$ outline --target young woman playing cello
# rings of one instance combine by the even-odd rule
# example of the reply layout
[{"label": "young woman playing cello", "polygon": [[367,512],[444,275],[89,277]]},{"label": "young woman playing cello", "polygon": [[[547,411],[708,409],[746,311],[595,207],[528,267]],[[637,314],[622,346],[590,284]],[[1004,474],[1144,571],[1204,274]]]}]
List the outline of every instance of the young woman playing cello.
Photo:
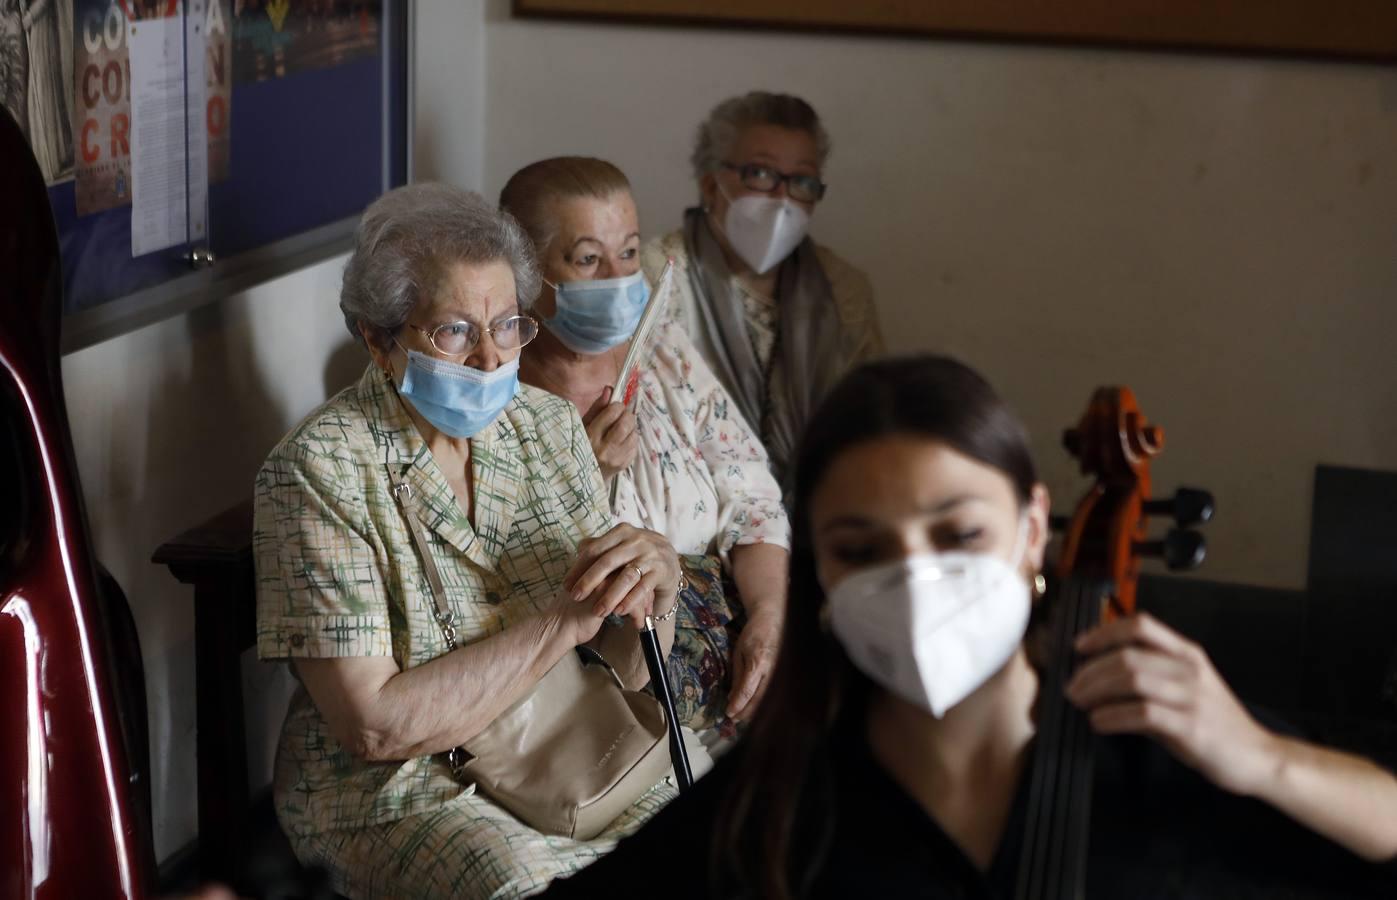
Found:
[{"label": "young woman playing cello", "polygon": [[[1046,691],[1024,642],[1047,542],[1048,497],[1034,470],[1022,427],[981,376],[953,360],[925,357],[866,364],[834,390],[810,424],[797,464],[789,615],[771,688],[746,742],[703,781],[605,859],[553,889],[563,896],[765,897],[1005,897],[1038,893],[1054,877],[1020,878],[1040,708]],[[1087,897],[1396,896],[1397,778],[1374,763],[1298,740],[1265,725],[1235,698],[1199,646],[1144,614],[1089,629],[1074,642],[1079,664],[1063,691],[1098,736],[1084,884]]]}]

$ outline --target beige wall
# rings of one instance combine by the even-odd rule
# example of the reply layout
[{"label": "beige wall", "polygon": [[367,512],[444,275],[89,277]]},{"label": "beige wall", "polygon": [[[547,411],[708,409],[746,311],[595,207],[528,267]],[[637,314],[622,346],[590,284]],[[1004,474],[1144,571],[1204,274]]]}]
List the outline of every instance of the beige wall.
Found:
[{"label": "beige wall", "polygon": [[489,4],[486,189],[496,191],[519,164],[557,153],[589,153],[612,159],[632,176],[646,231],[672,228],[694,195],[685,160],[700,115],[726,95],[757,87],[796,92],[816,104],[834,138],[829,195],[816,216],[813,233],[870,272],[891,349],[951,351],[982,368],[1020,410],[1034,433],[1038,459],[1063,511],[1082,487],[1057,441],[1098,383],[1126,383],[1168,433],[1169,447],[1154,469],[1159,488],[1195,483],[1213,489],[1220,503],[1204,577],[1290,588],[1304,584],[1312,471],[1317,462],[1397,468],[1397,362],[1390,347],[1397,325],[1397,71],[1390,67],[899,39],[510,21],[503,0]]}]

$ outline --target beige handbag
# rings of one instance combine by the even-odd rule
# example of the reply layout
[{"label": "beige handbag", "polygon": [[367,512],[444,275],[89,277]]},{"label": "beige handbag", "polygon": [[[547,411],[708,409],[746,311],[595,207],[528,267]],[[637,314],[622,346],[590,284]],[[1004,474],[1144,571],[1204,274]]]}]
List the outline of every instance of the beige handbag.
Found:
[{"label": "beige handbag", "polygon": [[[672,769],[661,703],[647,693],[625,690],[611,666],[589,647],[566,653],[530,691],[503,712],[465,747],[458,747],[444,754],[453,772],[526,824],[541,832],[581,840],[591,840]],[[453,614],[446,603],[444,586],[417,519],[411,485],[399,480],[392,490],[404,514],[430,584],[437,618],[449,650],[457,648]]]}]

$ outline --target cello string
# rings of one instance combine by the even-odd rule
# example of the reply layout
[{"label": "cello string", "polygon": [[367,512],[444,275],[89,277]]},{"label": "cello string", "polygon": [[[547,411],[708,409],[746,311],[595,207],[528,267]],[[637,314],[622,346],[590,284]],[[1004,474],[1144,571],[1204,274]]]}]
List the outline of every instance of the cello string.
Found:
[{"label": "cello string", "polygon": [[1065,698],[1057,686],[1061,685],[1067,638],[1071,628],[1070,608],[1072,591],[1072,580],[1059,584],[1054,607],[1049,614],[1052,625],[1050,651],[1040,687],[1038,733],[1030,793],[1030,803],[1026,829],[1024,857],[1028,868],[1019,875],[1020,898],[1039,896],[1046,890],[1049,860],[1052,854],[1050,821],[1051,811],[1057,804],[1057,779],[1059,740]]},{"label": "cello string", "polygon": [[1065,865],[1069,848],[1067,826],[1075,799],[1074,790],[1074,724],[1077,711],[1066,698],[1065,689],[1074,667],[1073,641],[1080,630],[1082,611],[1089,589],[1084,579],[1079,576],[1071,579],[1069,597],[1064,614],[1064,626],[1059,645],[1059,658],[1054,689],[1059,705],[1057,748],[1055,756],[1055,802],[1050,811],[1048,867],[1043,876],[1047,896],[1059,898],[1071,895],[1066,879]]},{"label": "cello string", "polygon": [[[1080,711],[1075,710],[1070,722],[1071,736],[1070,763],[1072,778],[1069,818],[1065,830],[1064,889],[1073,900],[1080,900],[1084,893],[1094,770],[1094,739],[1087,716]],[[1079,611],[1078,634],[1092,627],[1099,621],[1102,598],[1099,584],[1086,585]]]},{"label": "cello string", "polygon": [[[1032,889],[1037,880],[1040,858],[1038,823],[1041,819],[1047,791],[1045,769],[1047,762],[1051,721],[1055,713],[1052,692],[1047,688],[1051,681],[1055,658],[1049,657],[1045,662],[1043,674],[1044,681],[1040,686],[1037,701],[1036,744],[1029,776],[1030,780],[1024,832],[1020,854],[1020,867],[1016,882],[1015,900],[1030,900]],[[1049,607],[1050,648],[1055,649],[1060,642],[1060,621]]]},{"label": "cello string", "polygon": [[1081,578],[1074,578],[1067,613],[1067,626],[1059,647],[1061,658],[1058,683],[1053,687],[1061,702],[1061,732],[1056,764],[1057,794],[1059,799],[1051,811],[1050,835],[1051,849],[1045,874],[1047,888],[1054,897],[1071,894],[1071,888],[1065,881],[1070,845],[1068,830],[1075,800],[1074,783],[1075,748],[1074,708],[1066,701],[1064,691],[1071,669],[1073,639],[1080,629],[1084,606],[1091,591]]}]

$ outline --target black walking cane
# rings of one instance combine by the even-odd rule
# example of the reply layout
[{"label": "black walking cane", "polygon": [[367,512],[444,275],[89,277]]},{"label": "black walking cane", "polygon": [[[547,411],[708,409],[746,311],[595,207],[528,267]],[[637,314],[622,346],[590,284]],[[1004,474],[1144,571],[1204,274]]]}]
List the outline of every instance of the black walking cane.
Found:
[{"label": "black walking cane", "polygon": [[676,715],[674,701],[669,685],[666,668],[661,650],[655,619],[647,614],[644,628],[639,633],[639,638],[656,696],[664,708],[669,739],[670,753],[679,789],[682,793],[692,786],[693,779],[686,748]]}]

